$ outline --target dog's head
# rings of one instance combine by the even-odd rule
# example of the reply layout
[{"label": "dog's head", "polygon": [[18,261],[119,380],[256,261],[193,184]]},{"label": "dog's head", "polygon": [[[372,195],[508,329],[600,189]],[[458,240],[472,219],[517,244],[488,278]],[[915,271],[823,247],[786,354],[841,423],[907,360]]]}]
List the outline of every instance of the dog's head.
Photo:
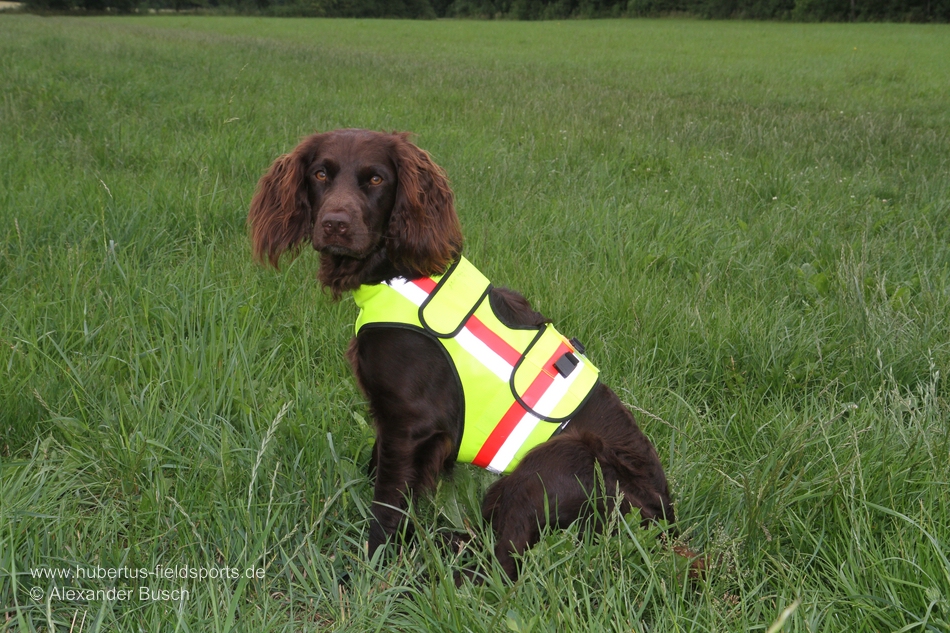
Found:
[{"label": "dog's head", "polygon": [[321,253],[320,282],[337,296],[364,283],[380,281],[391,272],[412,278],[442,273],[461,252],[462,238],[451,192],[443,170],[433,163],[428,154],[410,142],[406,133],[381,133],[363,130],[349,129],[315,134],[304,139],[292,152],[278,158],[260,181],[249,212],[248,221],[255,258],[277,267],[281,256],[288,251],[293,256],[306,239]]}]

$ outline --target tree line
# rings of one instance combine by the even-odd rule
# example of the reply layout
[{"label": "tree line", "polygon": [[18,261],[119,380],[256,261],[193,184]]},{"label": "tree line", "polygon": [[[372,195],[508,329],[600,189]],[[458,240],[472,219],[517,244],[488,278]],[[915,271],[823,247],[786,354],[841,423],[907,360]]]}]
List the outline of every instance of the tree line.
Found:
[{"label": "tree line", "polygon": [[25,0],[25,8],[30,11],[43,12],[132,13],[164,10],[273,16],[409,18],[413,19],[458,18],[533,20],[544,19],[627,17],[652,17],[678,15],[717,19],[732,18],[803,21],[877,21],[950,22],[950,0]]}]

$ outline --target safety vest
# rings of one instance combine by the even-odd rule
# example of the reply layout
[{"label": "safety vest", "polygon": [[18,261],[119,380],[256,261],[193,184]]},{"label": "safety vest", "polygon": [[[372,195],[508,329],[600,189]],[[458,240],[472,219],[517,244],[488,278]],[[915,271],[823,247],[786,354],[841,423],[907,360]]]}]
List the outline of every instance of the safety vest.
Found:
[{"label": "safety vest", "polygon": [[497,473],[511,472],[527,452],[562,430],[587,399],[598,381],[598,370],[587,360],[579,343],[565,338],[551,324],[511,328],[502,323],[495,314],[488,298],[491,287],[489,280],[463,257],[441,275],[410,280],[397,278],[381,284],[361,286],[353,295],[360,310],[355,327],[357,334],[367,327],[404,327],[423,332],[437,340],[445,350],[462,388],[463,430],[456,461],[471,463]]}]

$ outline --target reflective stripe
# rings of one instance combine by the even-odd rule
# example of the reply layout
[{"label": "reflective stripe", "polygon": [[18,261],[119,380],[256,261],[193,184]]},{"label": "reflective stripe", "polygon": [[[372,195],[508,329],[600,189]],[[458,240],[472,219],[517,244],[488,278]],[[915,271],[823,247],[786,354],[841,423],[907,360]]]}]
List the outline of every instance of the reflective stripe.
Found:
[{"label": "reflective stripe", "polygon": [[521,358],[521,353],[510,345],[499,336],[482,323],[474,314],[466,321],[466,327],[480,340],[487,345],[497,354],[503,358],[510,366],[514,367]]},{"label": "reflective stripe", "polygon": [[432,293],[437,286],[437,282],[431,278],[421,278],[413,280],[411,282],[426,292],[427,295]]},{"label": "reflective stripe", "polygon": [[[491,433],[472,463],[492,471],[500,473],[505,470],[540,420],[536,415],[526,411],[516,400]],[[522,399],[526,405],[544,415],[551,411],[561,400],[572,382],[581,372],[576,369],[566,379],[554,370],[553,376],[544,370],[534,379]],[[571,349],[563,342],[543,367],[553,367],[553,363]]]},{"label": "reflective stripe", "polygon": [[[552,383],[536,403],[526,402],[532,409],[542,416],[550,416],[567,392],[574,380],[583,374],[584,362],[578,358],[579,361],[573,372],[569,376],[565,377],[558,373],[554,375]],[[564,352],[561,350],[570,349],[563,345],[552,359],[550,364],[552,368],[555,361],[559,359]],[[547,374],[543,373],[538,377],[542,376]]]},{"label": "reflective stripe", "polygon": [[[525,415],[499,449],[486,468],[492,472],[503,473],[541,420],[530,412],[525,412]],[[558,374],[538,402],[534,405],[528,405],[540,412],[550,411],[559,403],[576,377],[580,374],[580,366],[566,378]],[[515,407],[520,407],[516,402]],[[546,375],[542,373],[539,377]]]},{"label": "reflective stripe", "polygon": [[385,283],[417,306],[421,306],[432,290],[427,290],[421,287],[418,281],[433,281],[430,279],[416,280],[416,282],[410,282],[403,278],[395,278]]},{"label": "reflective stripe", "polygon": [[466,326],[462,328],[454,338],[459,345],[468,352],[501,380],[507,383],[511,377],[514,366],[496,352]]},{"label": "reflective stripe", "polygon": [[[476,318],[473,314],[455,337],[457,343],[505,383],[509,381],[515,365],[522,355]],[[430,278],[424,278],[408,281],[403,278],[396,278],[386,283],[417,306],[421,306],[436,287],[436,282]]]}]

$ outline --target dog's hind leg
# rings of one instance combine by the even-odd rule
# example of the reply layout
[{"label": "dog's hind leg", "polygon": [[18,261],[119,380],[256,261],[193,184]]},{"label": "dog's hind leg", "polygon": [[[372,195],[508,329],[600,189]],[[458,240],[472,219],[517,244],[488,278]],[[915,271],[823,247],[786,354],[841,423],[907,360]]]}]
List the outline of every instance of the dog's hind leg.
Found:
[{"label": "dog's hind leg", "polygon": [[629,512],[634,507],[639,508],[644,522],[662,519],[672,522],[673,512],[664,478],[658,489],[652,477],[638,475],[637,471],[611,452],[597,436],[584,432],[560,434],[529,452],[512,473],[494,483],[487,492],[482,509],[483,516],[491,525],[497,538],[495,552],[502,567],[513,580],[518,574],[514,558],[536,543],[545,527],[566,527],[580,518],[590,523],[584,527],[600,530],[619,500],[621,513]]},{"label": "dog's hind leg", "polygon": [[611,509],[615,499],[611,494],[617,487],[617,477],[609,466],[598,475],[596,467],[596,454],[587,440],[599,443],[597,439],[563,435],[554,438],[531,451],[511,474],[495,482],[488,490],[482,508],[483,517],[491,524],[496,536],[495,554],[509,578],[516,579],[518,572],[513,556],[518,555],[539,541],[541,530],[548,526],[565,527],[581,517],[604,517]]}]

